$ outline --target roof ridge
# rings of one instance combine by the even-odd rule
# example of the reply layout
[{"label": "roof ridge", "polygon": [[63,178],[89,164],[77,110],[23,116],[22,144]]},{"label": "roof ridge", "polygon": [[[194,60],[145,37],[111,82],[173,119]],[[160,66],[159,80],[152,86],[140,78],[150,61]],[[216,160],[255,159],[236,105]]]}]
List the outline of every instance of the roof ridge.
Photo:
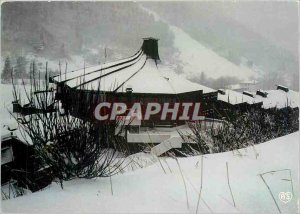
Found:
[{"label": "roof ridge", "polygon": [[[73,87],[73,88],[77,88],[81,86],[94,81],[103,77],[107,76],[116,72],[127,68],[137,63],[141,58],[144,54],[141,54],[135,59],[136,61],[130,64],[123,67],[117,69],[105,74],[99,76],[88,81],[81,83],[80,84]],[[142,51],[141,53],[143,53]],[[76,78],[78,78],[77,76]],[[137,59],[139,60],[136,60]]]},{"label": "roof ridge", "polygon": [[[60,83],[64,83],[70,80],[75,79],[79,77],[84,75],[88,75],[96,72],[108,69],[114,67],[124,64],[125,64],[134,60],[138,58],[143,52],[140,48],[135,54],[130,57],[122,59],[115,61],[116,64],[102,68],[92,71],[88,73],[78,75],[78,76],[60,81]],[[100,64],[102,65],[97,65],[83,68],[68,72],[67,71],[66,74],[69,74],[74,72],[79,71],[80,71],[84,69],[90,68],[98,66],[104,65],[106,64]],[[51,78],[55,78],[59,76],[63,76],[65,73],[63,74],[59,75],[51,77]],[[120,61],[126,60],[127,58],[127,61],[121,62]],[[109,62],[112,63],[114,62]]]}]

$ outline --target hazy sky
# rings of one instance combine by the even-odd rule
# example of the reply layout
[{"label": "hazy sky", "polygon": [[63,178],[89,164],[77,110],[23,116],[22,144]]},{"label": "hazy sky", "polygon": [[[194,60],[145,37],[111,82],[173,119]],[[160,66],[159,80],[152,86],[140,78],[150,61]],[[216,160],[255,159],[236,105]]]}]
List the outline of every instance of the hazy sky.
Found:
[{"label": "hazy sky", "polygon": [[[298,3],[295,1],[285,1],[281,2],[275,1],[235,1],[237,2],[227,1],[201,2],[197,1],[188,3],[184,2],[169,2],[165,4],[149,2],[149,6],[156,4],[160,7],[166,7],[165,12],[170,13],[174,12],[168,9],[168,4],[171,6],[175,4],[181,5],[191,11],[191,14],[195,13],[204,14],[213,18],[215,16],[233,19],[243,25],[247,28],[264,37],[274,43],[290,51],[296,56],[298,52]],[[184,22],[179,17],[178,22]]]},{"label": "hazy sky", "polygon": [[264,37],[266,37],[281,46],[291,51],[295,54],[297,54],[298,50],[298,4],[296,1],[292,2],[265,2],[252,2],[228,3],[222,4],[224,8],[224,13],[250,28],[252,30]]}]

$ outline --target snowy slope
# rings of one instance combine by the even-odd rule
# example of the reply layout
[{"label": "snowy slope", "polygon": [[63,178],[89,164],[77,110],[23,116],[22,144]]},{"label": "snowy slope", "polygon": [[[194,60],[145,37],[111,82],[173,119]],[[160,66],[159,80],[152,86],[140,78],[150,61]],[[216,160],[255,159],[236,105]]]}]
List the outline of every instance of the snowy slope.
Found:
[{"label": "snowy slope", "polygon": [[224,58],[220,56],[191,37],[181,29],[175,26],[169,24],[162,18],[154,12],[142,6],[139,6],[144,10],[154,16],[156,21],[161,21],[167,23],[174,35],[174,47],[178,49],[179,53],[178,57],[179,61],[178,63],[182,65],[183,71],[187,78],[192,78],[196,76],[200,76],[201,72],[205,73],[206,77],[216,79],[222,77],[234,77],[239,79],[242,81],[246,81],[252,79],[252,77],[258,77],[254,70],[252,70],[244,66],[238,66]]},{"label": "snowy slope", "polygon": [[175,36],[174,45],[179,51],[179,59],[182,63],[183,70],[187,77],[191,78],[197,75],[200,75],[202,71],[209,78],[216,79],[222,77],[233,77],[237,78],[241,80],[249,80],[254,77],[257,77],[254,71],[248,68],[236,65],[207,48],[202,45],[197,41],[190,37],[189,35],[179,28],[174,26],[170,27]]},{"label": "snowy slope", "polygon": [[[195,213],[201,180],[201,156],[178,159],[186,184],[188,204],[186,198],[185,187],[176,161],[170,158],[160,159],[163,169],[158,162],[146,155],[138,154],[140,161],[144,158],[143,168],[117,175],[112,177],[113,191],[112,196],[109,178],[104,178],[93,180],[76,180],[65,183],[63,191],[55,182],[48,188],[39,192],[2,202],[2,211],[6,212],[71,213],[149,213],[157,212],[162,213]],[[299,132],[264,143],[238,151],[207,155],[203,156],[203,174],[201,200],[198,213],[279,213],[270,193],[258,174],[284,169],[290,169],[293,183],[293,190],[289,178],[289,171],[285,171],[269,173],[263,176],[271,190],[282,213],[296,213],[299,194],[299,161]],[[285,204],[278,199],[279,192],[294,192],[293,198],[290,202]],[[228,162],[230,184],[236,206],[234,208],[228,184],[226,169],[226,162]]]}]

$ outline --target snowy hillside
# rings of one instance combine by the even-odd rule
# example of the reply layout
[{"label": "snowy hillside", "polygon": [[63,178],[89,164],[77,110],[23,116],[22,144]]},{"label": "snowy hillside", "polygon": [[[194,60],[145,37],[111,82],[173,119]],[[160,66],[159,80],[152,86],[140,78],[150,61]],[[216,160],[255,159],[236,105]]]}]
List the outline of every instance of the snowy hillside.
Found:
[{"label": "snowy hillside", "polygon": [[226,59],[216,54],[216,53],[200,44],[200,43],[193,39],[191,37],[178,27],[172,26],[171,29],[175,36],[174,45],[179,51],[178,57],[182,64],[185,73],[188,78],[191,78],[198,74],[199,76],[202,71],[208,78],[218,79],[217,78],[228,76],[226,77],[234,77],[243,80],[249,80],[254,77],[257,77],[254,71],[248,68],[235,65]]},{"label": "snowy hillside", "polygon": [[[2,202],[2,212],[32,212],[45,213],[49,212],[74,213],[151,213],[155,212],[166,213],[195,213],[201,181],[201,156],[178,159],[179,165],[172,158],[161,158],[160,163],[147,155],[139,154],[135,160],[146,167],[116,175],[112,177],[112,192],[109,178],[104,178],[93,180],[75,180],[65,183],[63,191],[55,182],[45,190],[10,200]],[[275,213],[279,212],[267,187],[259,175],[265,173],[263,177],[270,189],[282,213],[296,213],[299,193],[298,173],[299,165],[299,132],[252,147],[231,152],[207,155],[203,156],[203,175],[201,197],[198,213]],[[291,202],[283,203],[278,198],[279,192],[294,192]],[[234,207],[228,184],[226,168],[226,161],[228,164],[229,180],[236,207]],[[285,169],[291,169],[292,185],[291,184],[289,170],[279,171]],[[183,182],[179,168],[180,167],[184,178]],[[185,192],[184,181],[186,186],[187,196]]]},{"label": "snowy hillside", "polygon": [[[239,79],[243,81],[249,80],[257,77],[257,73],[255,71],[248,68],[244,66],[240,66],[236,65],[207,48],[197,41],[192,38],[186,33],[181,29],[175,26],[168,24],[174,36],[174,47],[179,51],[177,57],[179,61],[178,62],[181,66],[186,77],[188,78],[192,78],[196,76],[200,76],[201,72],[205,74],[207,78],[211,78],[216,79],[222,77],[230,77]],[[139,6],[144,10],[154,16],[156,21],[164,22],[167,23],[167,22],[154,12],[142,6]]]}]

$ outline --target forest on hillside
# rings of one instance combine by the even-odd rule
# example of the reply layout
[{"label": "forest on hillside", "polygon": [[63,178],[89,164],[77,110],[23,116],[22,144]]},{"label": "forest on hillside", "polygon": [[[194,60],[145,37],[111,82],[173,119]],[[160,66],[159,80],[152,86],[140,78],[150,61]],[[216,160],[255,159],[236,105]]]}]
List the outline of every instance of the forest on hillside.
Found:
[{"label": "forest on hillside", "polygon": [[[57,72],[60,62],[69,61],[68,70],[86,65],[93,65],[129,56],[137,51],[142,43],[142,38],[151,36],[159,38],[159,53],[163,62],[168,62],[174,65],[176,71],[180,72],[180,66],[187,62],[180,62],[176,63],[178,51],[172,44],[176,35],[170,30],[170,25],[177,26],[198,42],[236,65],[244,65],[251,69],[258,71],[262,81],[267,80],[265,84],[269,88],[273,88],[275,84],[283,84],[295,90],[299,90],[298,54],[295,36],[297,27],[293,18],[297,13],[292,4],[279,5],[275,4],[266,4],[262,8],[265,14],[260,11],[255,12],[253,5],[237,4],[242,7],[236,17],[230,14],[232,5],[213,2],[146,2],[140,3],[130,2],[4,2],[1,8],[1,40],[2,66],[8,56],[12,67],[21,67],[25,64],[28,73],[29,67],[34,59],[39,70],[45,70],[45,62],[48,62],[53,72]],[[240,81],[231,78],[228,82],[225,76],[216,80],[211,80],[209,85],[201,76],[201,71],[194,71],[200,73],[191,80],[212,87],[222,86],[226,82],[231,85]],[[250,25],[241,22],[238,18],[243,19],[242,15],[250,20],[255,19],[262,23],[260,28],[273,28],[267,35],[263,30],[253,30]],[[155,20],[154,16],[142,10],[141,5],[154,11],[166,21]],[[259,17],[247,17],[247,11]],[[293,29],[287,31],[286,25]],[[276,25],[270,27],[270,23]]]},{"label": "forest on hillside", "polygon": [[126,50],[127,53],[136,51],[142,43],[142,38],[150,35],[160,39],[160,46],[171,48],[173,35],[170,33],[166,24],[159,22],[155,22],[152,16],[142,11],[136,3],[104,2],[99,3],[91,2],[20,2],[14,3],[9,2],[2,4],[2,56],[10,54],[18,55],[23,53],[30,52],[50,58],[58,59],[70,57],[72,55],[81,54],[86,55],[89,60],[93,62],[92,56],[88,57],[90,48],[95,52],[100,52],[99,57],[103,58],[104,48],[110,49]]}]

